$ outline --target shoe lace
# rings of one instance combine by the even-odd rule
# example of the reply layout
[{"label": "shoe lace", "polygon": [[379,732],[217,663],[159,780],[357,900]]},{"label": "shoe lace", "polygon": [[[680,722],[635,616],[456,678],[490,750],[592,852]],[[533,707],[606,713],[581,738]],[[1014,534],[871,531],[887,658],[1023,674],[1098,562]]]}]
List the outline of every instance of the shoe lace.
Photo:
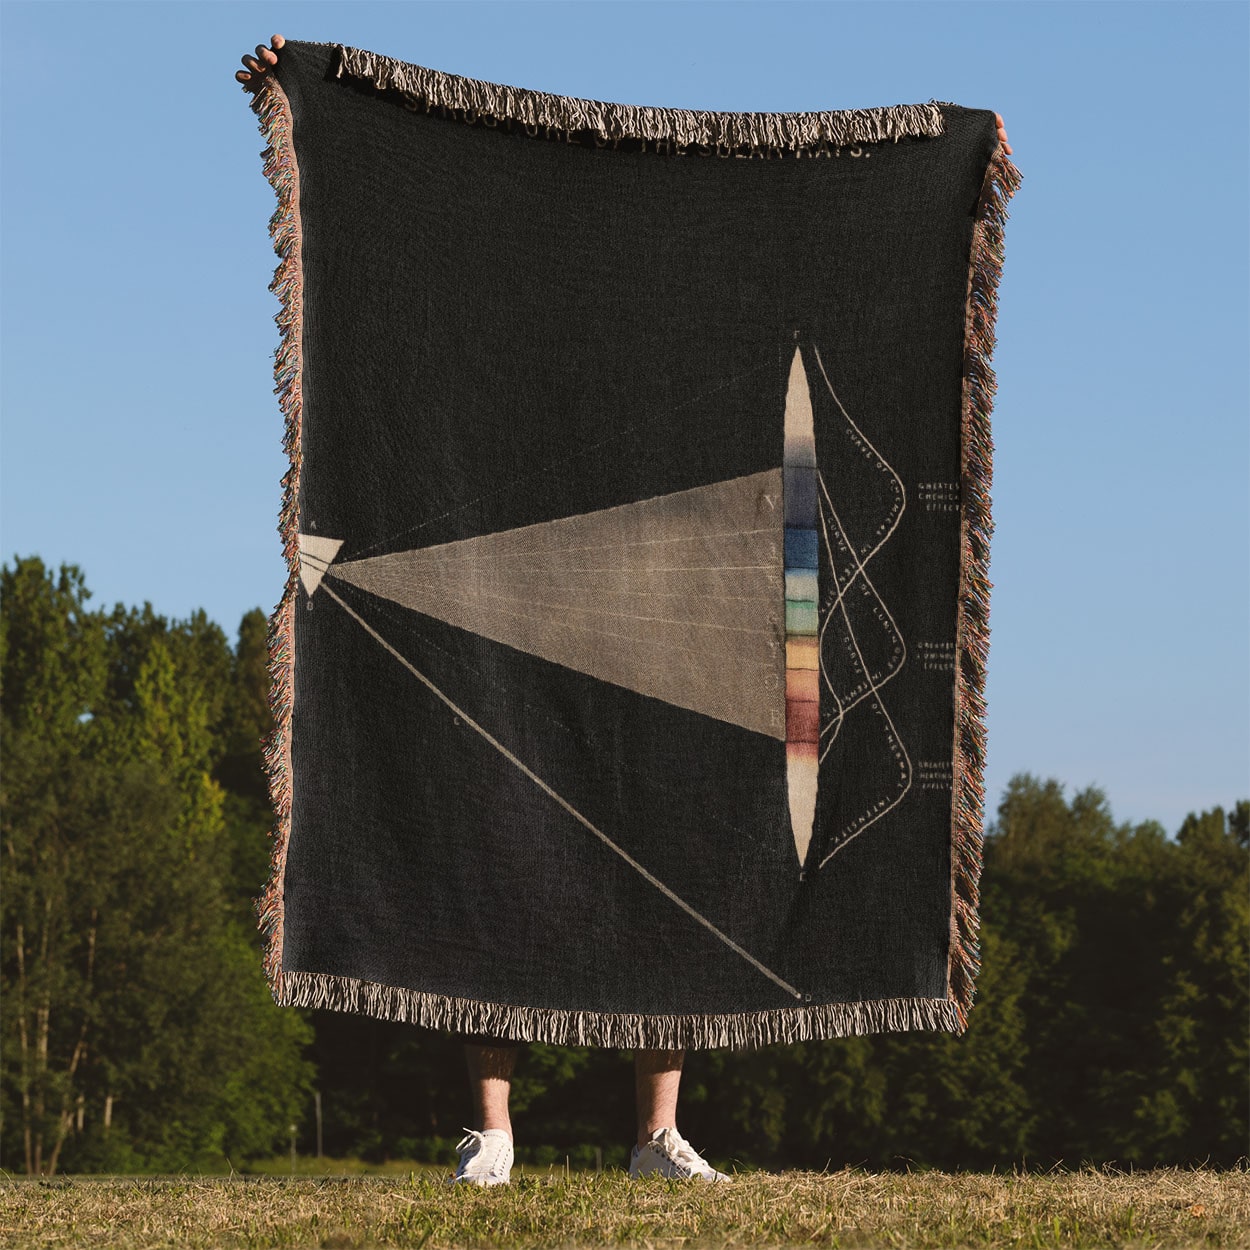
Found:
[{"label": "shoe lace", "polygon": [[[487,1146],[487,1142],[484,1131],[475,1130],[462,1126],[466,1134],[457,1145],[456,1149],[462,1151],[476,1140],[477,1148],[472,1154],[485,1153]],[[500,1174],[504,1138],[494,1138],[491,1143],[494,1147],[493,1156],[489,1157],[488,1170],[493,1174]],[[468,1160],[462,1157],[462,1163]]]},{"label": "shoe lace", "polygon": [[670,1150],[671,1156],[676,1163],[692,1172],[698,1168],[709,1168],[708,1163],[681,1134],[674,1130],[670,1139]]}]

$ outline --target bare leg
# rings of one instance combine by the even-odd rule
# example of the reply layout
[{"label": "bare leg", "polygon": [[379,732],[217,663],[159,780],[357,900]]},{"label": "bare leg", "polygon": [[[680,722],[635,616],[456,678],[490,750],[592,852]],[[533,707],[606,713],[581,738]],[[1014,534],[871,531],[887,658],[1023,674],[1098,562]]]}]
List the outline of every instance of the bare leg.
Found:
[{"label": "bare leg", "polygon": [[508,1104],[510,1089],[518,1048],[514,1046],[495,1046],[465,1043],[464,1048],[476,1118],[476,1127],[483,1132],[489,1129],[502,1129],[512,1136]]},{"label": "bare leg", "polygon": [[680,1050],[636,1050],[635,1057],[636,1098],[638,1124],[638,1146],[645,1146],[656,1129],[664,1127],[676,1127],[677,1100],[685,1051]]}]

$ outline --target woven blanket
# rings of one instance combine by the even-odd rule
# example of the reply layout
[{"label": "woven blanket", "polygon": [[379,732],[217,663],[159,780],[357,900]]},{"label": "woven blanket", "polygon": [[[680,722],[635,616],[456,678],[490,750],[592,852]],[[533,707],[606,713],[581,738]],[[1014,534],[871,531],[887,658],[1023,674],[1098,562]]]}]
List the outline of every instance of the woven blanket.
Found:
[{"label": "woven blanket", "polygon": [[290,575],[268,625],[273,730],[264,752],[275,816],[270,877],[257,905],[274,999],[508,1039],[629,1047],[736,1047],[895,1030],[965,1030],[977,973],[989,597],[992,351],[1007,202],[1021,178],[998,142],[994,112],[942,102],[805,113],[733,113],[615,104],[479,81],[339,45],[289,41],[252,102],[267,143],[280,334],[274,369],[289,458],[279,524]]}]

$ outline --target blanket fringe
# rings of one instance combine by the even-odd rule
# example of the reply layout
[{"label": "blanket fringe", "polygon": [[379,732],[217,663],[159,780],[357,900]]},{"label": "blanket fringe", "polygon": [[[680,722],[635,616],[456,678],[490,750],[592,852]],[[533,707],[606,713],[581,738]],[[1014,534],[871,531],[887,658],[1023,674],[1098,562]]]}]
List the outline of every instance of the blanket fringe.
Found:
[{"label": "blanket fringe", "polygon": [[952,914],[948,974],[949,992],[959,1020],[959,1031],[966,1029],[980,966],[979,925],[979,884],[983,859],[984,766],[986,737],[984,693],[989,644],[990,581],[987,576],[993,527],[991,500],[993,446],[990,417],[997,384],[991,362],[996,340],[997,289],[1003,263],[1006,204],[1022,182],[1021,173],[1006,155],[1000,141],[988,165],[975,213],[965,316],[965,351],[962,399],[961,474],[962,513],[953,768],[951,869],[952,875]]},{"label": "blanket fringe", "polygon": [[907,998],[822,1004],[749,1013],[655,1015],[535,1008],[445,996],[329,974],[287,970],[282,1004],[343,1011],[436,1029],[524,1041],[634,1049],[753,1049],[769,1044],[922,1029],[961,1033],[957,1006],[948,999]]},{"label": "blanket fringe", "polygon": [[792,151],[942,135],[944,118],[937,102],[873,108],[810,112],[723,112],[629,105],[563,96],[459,76],[342,45],[335,45],[334,75],[370,85],[380,91],[394,90],[411,109],[447,108],[460,111],[475,122],[479,117],[522,124],[535,134],[554,131],[564,135],[587,131],[602,143],[633,139],[665,143],[679,148],[705,148],[726,156],[738,149]]},{"label": "blanket fringe", "polygon": [[284,591],[267,625],[268,700],[274,724],[263,742],[263,760],[271,804],[277,822],[272,834],[269,877],[255,908],[264,938],[263,968],[276,1001],[283,1001],[283,885],[291,817],[291,772],[290,741],[294,683],[294,635],[299,563],[298,500],[301,469],[303,284],[299,206],[299,179],[292,134],[292,117],[288,99],[274,75],[269,75],[250,101],[267,144],[262,153],[265,174],[277,197],[277,206],[269,221],[270,236],[279,261],[269,288],[282,303],[274,318],[280,330],[280,343],[275,352],[274,387],[284,419],[283,447],[290,464],[281,481],[283,492],[278,527],[288,568]]}]

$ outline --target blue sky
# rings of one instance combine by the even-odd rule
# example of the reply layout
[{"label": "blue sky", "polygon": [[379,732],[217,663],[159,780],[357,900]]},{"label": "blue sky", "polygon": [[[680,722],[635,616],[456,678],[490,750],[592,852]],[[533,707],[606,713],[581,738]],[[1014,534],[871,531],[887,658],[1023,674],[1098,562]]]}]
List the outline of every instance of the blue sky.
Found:
[{"label": "blue sky", "polygon": [[275,3],[6,3],[0,5],[2,95],[2,553],[81,565],[98,604],[147,602],[175,619],[201,607],[233,637],[243,611],[274,608],[285,578],[276,521],[285,462],[273,382],[272,193],[261,172],[259,129],[233,76],[242,54],[272,35],[347,43],[443,70],[547,91],[630,103],[740,110],[830,109],[947,100],[1003,113],[1023,184],[1011,204],[999,297],[986,815],[1015,771],[1104,788],[1117,820],[1158,820],[1172,832],[1186,813],[1250,795],[1250,605],[1247,72],[1250,8],[1240,3]]}]

